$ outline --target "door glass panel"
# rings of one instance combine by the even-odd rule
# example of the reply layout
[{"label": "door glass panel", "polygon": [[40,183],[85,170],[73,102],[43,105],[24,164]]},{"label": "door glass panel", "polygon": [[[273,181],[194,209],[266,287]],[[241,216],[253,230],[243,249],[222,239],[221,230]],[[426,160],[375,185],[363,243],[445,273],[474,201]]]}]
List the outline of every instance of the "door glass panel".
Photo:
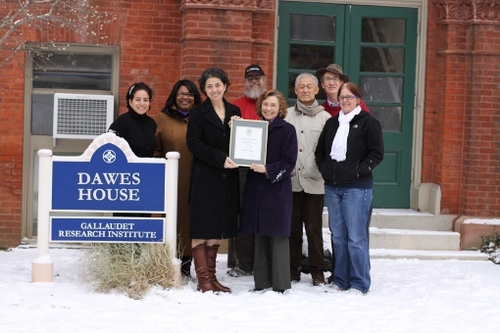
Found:
[{"label": "door glass panel", "polygon": [[362,32],[361,43],[381,43],[404,44],[405,40],[405,19],[380,18],[362,18]]},{"label": "door glass panel", "polygon": [[324,64],[330,63],[334,56],[335,48],[330,45],[328,46],[314,45],[310,45],[290,44],[290,52],[289,67],[292,69],[303,69],[312,70],[316,71],[317,69],[325,66]]},{"label": "door glass panel", "polygon": [[359,81],[363,100],[366,102],[402,103],[403,78],[399,77],[360,77]]},{"label": "door glass panel", "polygon": [[370,111],[372,115],[380,121],[381,125],[383,131],[388,131],[401,132],[401,107],[391,106],[370,106]]},{"label": "door glass panel", "polygon": [[312,15],[306,15],[292,14],[290,17],[290,39],[317,41],[335,41],[335,17]]},{"label": "door glass panel", "polygon": [[394,48],[372,47],[361,47],[361,71],[368,72],[397,73],[404,73],[404,59],[405,53],[403,48]]}]

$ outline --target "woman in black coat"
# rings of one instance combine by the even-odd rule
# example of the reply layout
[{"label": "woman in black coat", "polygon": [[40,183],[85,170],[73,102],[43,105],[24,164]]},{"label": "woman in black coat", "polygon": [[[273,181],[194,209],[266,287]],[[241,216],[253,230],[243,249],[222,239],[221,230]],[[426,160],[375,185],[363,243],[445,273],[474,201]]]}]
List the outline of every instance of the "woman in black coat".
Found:
[{"label": "woman in black coat", "polygon": [[384,150],[381,126],[378,120],[360,107],[361,97],[361,92],[358,86],[351,82],[342,85],[337,96],[342,108],[338,116],[330,118],[326,123],[319,138],[315,152],[316,162],[325,182],[325,201],[328,209],[329,225],[332,235],[332,243],[334,248],[335,262],[332,286],[332,291],[348,290],[355,294],[367,294],[371,285],[369,246],[369,225],[372,211],[373,189],[373,169],[383,160]]},{"label": "woman in black coat", "polygon": [[291,288],[290,272],[289,239],[291,227],[292,205],[292,186],[290,174],[295,166],[298,152],[296,132],[294,126],[284,120],[287,113],[287,103],[282,94],[276,90],[268,90],[257,99],[257,112],[264,120],[269,122],[266,164],[252,164],[248,173],[244,190],[241,215],[241,232],[255,234],[254,275],[255,291],[271,288],[275,291],[282,292]]},{"label": "woman in black coat", "polygon": [[126,99],[128,112],[121,115],[110,125],[109,131],[126,140],[134,154],[139,157],[153,157],[156,145],[155,140],[156,122],[146,114],[151,109],[151,103],[153,96],[153,91],[147,84],[140,82],[132,85],[127,91]]},{"label": "woman in black coat", "polygon": [[[151,108],[151,104],[153,97],[153,91],[148,85],[143,82],[138,82],[129,87],[127,91],[126,98],[128,112],[121,115],[111,124],[108,131],[112,132],[126,140],[134,154],[139,157],[146,158],[153,157],[156,148],[155,135],[157,125],[154,119],[150,117],[147,113]],[[114,213],[113,216],[119,216],[150,217],[151,213]]]},{"label": "woman in black coat", "polygon": [[215,274],[216,259],[221,239],[235,237],[238,232],[239,194],[239,179],[238,166],[228,157],[229,153],[230,130],[229,123],[233,116],[240,116],[240,111],[238,107],[225,101],[224,95],[230,83],[226,74],[223,70],[216,68],[209,68],[203,72],[199,79],[200,91],[208,97],[202,104],[196,106],[190,111],[186,138],[187,146],[193,157],[191,171],[189,195],[190,213],[190,234],[193,258],[198,279],[198,289],[203,292],[210,291],[230,292],[230,289],[220,284],[217,280]]}]

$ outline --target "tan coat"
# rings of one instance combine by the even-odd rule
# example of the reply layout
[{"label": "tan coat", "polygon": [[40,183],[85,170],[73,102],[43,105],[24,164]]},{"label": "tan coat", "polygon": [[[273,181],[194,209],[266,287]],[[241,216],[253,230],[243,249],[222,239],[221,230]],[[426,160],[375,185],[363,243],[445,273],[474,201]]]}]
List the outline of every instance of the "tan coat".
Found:
[{"label": "tan coat", "polygon": [[179,248],[183,250],[183,256],[191,256],[191,248],[189,234],[189,214],[188,199],[190,172],[190,168],[192,157],[186,145],[187,118],[183,119],[176,119],[162,112],[157,116],[156,145],[156,149],[155,156],[160,157],[165,157],[165,154],[170,151],[176,151],[180,153],[179,167],[178,192],[177,233],[180,235],[179,240]]},{"label": "tan coat", "polygon": [[295,106],[288,108],[285,120],[294,125],[297,134],[298,150],[297,162],[292,174],[292,186],[293,192],[299,192],[303,191],[309,194],[324,194],[324,182],[321,174],[316,164],[315,157],[315,151],[319,137],[326,122],[332,116],[324,110],[312,116],[305,114],[297,110]]}]

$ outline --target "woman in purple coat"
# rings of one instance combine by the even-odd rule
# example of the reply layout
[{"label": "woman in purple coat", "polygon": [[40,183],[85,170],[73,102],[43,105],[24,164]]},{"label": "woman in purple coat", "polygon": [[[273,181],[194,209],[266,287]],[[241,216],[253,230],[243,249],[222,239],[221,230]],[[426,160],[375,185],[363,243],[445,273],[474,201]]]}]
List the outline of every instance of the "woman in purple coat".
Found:
[{"label": "woman in purple coat", "polygon": [[290,174],[295,165],[297,157],[297,141],[295,128],[284,120],[287,112],[286,100],[278,90],[268,90],[257,99],[256,110],[263,120],[269,122],[269,127],[266,165],[260,164],[252,164],[248,173],[244,189],[242,204],[240,224],[240,232],[255,234],[254,273],[255,291],[271,288],[275,291],[282,292],[291,288],[289,264],[289,238],[291,225],[292,203],[292,188]]}]

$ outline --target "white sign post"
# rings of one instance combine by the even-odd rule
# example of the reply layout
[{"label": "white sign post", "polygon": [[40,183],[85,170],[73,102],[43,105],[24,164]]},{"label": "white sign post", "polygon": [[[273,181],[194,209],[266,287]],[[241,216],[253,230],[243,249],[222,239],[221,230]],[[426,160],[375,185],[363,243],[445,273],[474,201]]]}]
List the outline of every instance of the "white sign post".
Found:
[{"label": "white sign post", "polygon": [[[52,156],[52,151],[45,149],[39,150],[38,236],[37,242],[38,250],[37,256],[32,265],[32,282],[53,282],[54,266],[49,253],[49,242],[82,243],[86,242],[133,243],[168,242],[177,279],[180,280],[180,261],[175,258],[177,253],[177,208],[178,164],[180,156],[179,152],[170,152],[166,154],[167,160],[160,158],[140,158],[134,155],[126,141],[112,133],[105,133],[95,139],[82,155],[74,157],[62,156]],[[68,216],[51,217],[51,212],[67,212]],[[144,217],[150,214],[165,214],[164,218]],[[126,217],[110,216],[110,213],[127,213]],[[97,213],[98,217],[79,214],[82,212]]]}]

